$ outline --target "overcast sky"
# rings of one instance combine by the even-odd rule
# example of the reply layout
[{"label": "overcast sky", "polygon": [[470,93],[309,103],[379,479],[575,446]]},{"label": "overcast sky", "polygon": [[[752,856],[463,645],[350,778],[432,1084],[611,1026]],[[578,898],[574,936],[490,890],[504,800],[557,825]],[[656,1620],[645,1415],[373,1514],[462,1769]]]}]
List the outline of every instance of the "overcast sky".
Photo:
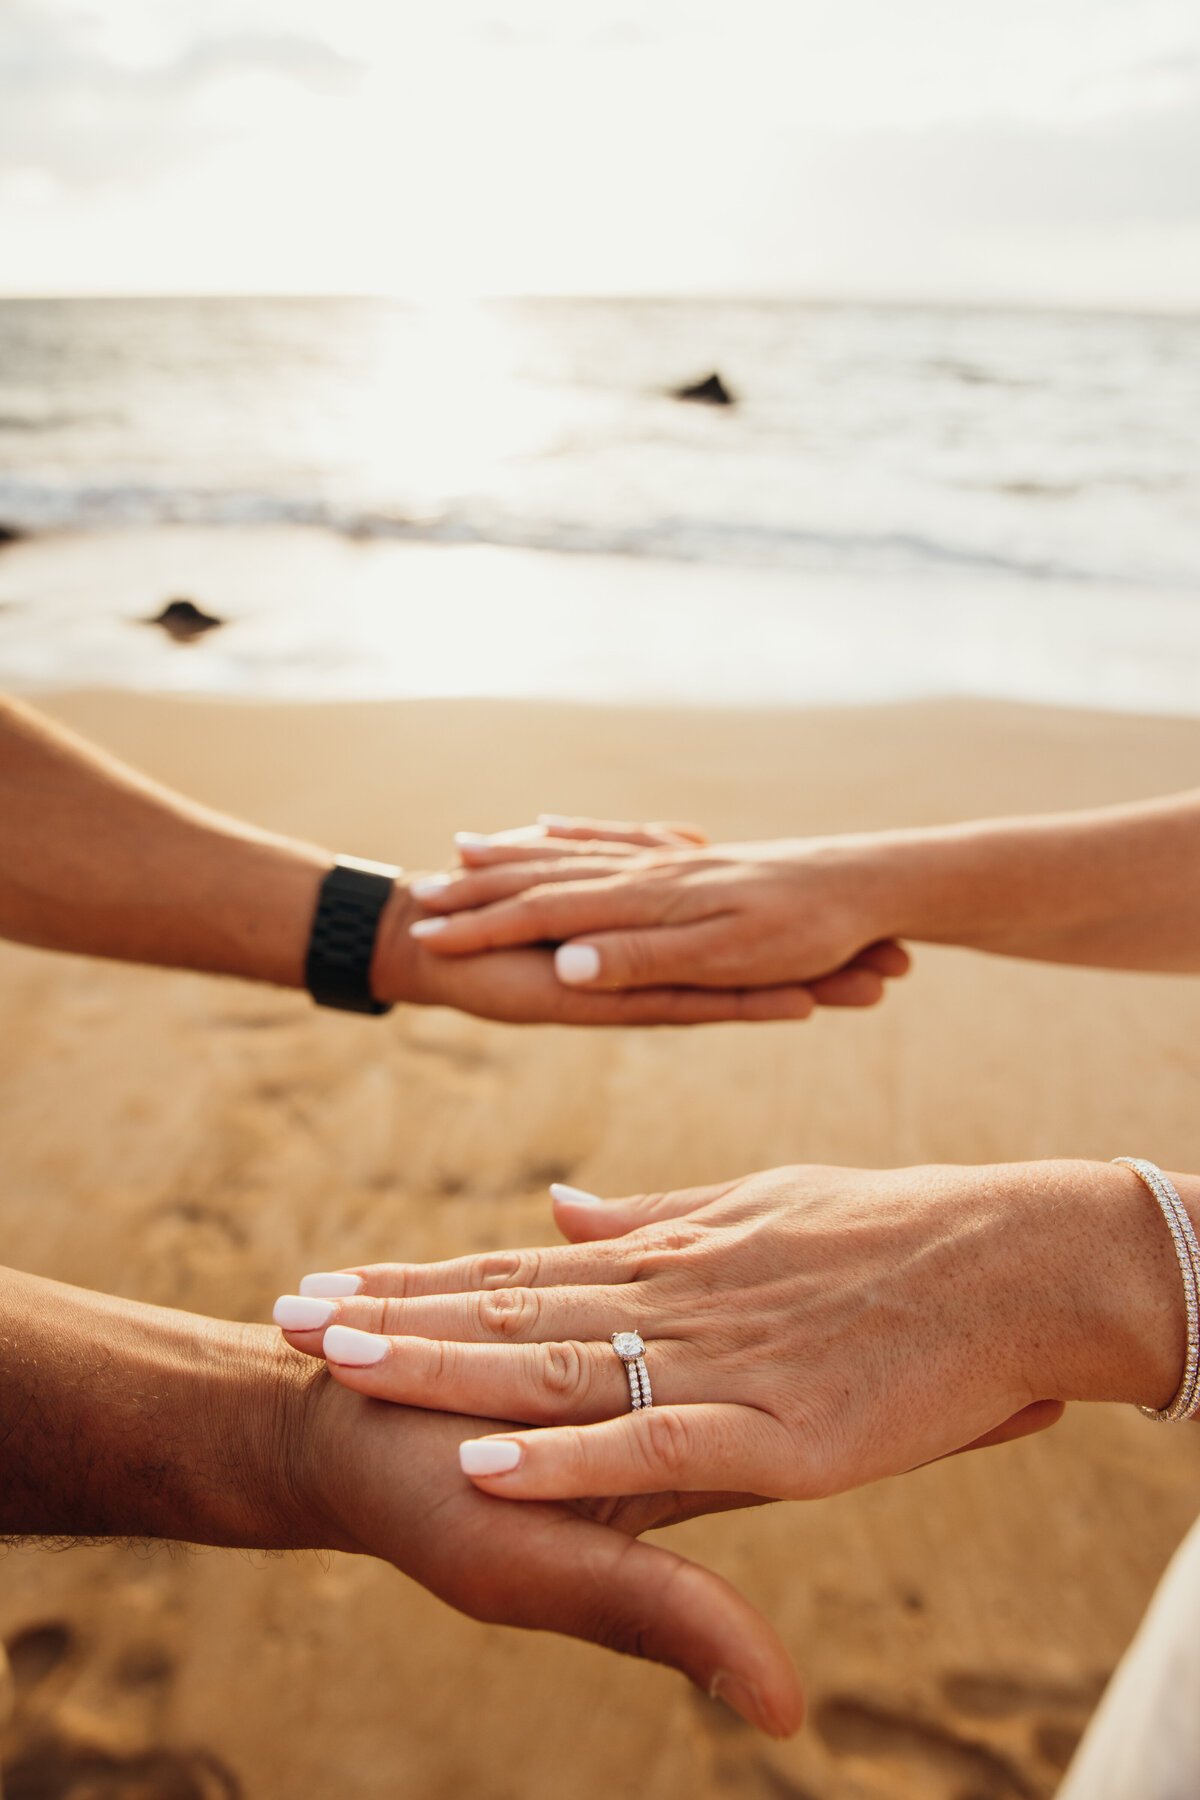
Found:
[{"label": "overcast sky", "polygon": [[306,291],[411,293],[729,291],[1200,307],[1200,0],[286,0],[0,0],[0,291]]}]

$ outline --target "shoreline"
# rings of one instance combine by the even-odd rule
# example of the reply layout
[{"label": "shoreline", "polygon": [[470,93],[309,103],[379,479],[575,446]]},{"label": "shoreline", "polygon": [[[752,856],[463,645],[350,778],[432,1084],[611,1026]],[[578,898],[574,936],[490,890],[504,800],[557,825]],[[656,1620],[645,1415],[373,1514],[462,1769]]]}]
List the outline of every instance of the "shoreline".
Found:
[{"label": "shoreline", "polygon": [[[783,709],[970,698],[1159,716],[1200,717],[1200,597],[1185,591],[942,571],[935,576],[800,570],[504,547],[351,539],[315,526],[170,526],[30,536],[0,549],[0,686],[23,693],[89,688],[265,701],[346,701],[478,696],[581,704]],[[171,598],[186,598],[229,622],[187,646],[146,623]]]}]

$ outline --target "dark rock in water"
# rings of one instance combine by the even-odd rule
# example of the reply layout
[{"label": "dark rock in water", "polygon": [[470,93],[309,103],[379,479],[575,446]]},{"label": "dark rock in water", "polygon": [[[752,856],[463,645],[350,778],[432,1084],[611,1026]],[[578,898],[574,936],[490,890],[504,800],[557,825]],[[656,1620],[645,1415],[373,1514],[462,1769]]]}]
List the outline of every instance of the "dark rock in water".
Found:
[{"label": "dark rock in water", "polygon": [[225,623],[221,618],[207,613],[189,598],[175,598],[166,603],[159,615],[144,622],[160,626],[176,642],[188,643]]},{"label": "dark rock in water", "polygon": [[12,544],[21,541],[26,534],[15,526],[0,523],[0,547]]},{"label": "dark rock in water", "polygon": [[672,396],[678,400],[718,406],[731,406],[736,404],[735,397],[726,386],[719,374],[715,371],[703,380],[672,390]]}]

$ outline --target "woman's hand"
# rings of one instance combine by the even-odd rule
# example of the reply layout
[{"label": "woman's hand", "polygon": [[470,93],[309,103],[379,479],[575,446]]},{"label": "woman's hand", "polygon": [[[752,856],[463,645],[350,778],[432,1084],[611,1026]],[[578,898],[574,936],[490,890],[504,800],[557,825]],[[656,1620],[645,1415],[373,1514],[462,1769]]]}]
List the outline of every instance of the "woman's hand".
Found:
[{"label": "woman's hand", "polygon": [[[714,990],[768,988],[804,983],[818,1003],[869,1006],[882,997],[884,980],[905,974],[909,960],[884,923],[896,898],[876,873],[870,840],[843,838],[716,846],[683,840],[684,827],[636,827],[575,820],[522,828],[490,840],[458,840],[465,871],[420,881],[413,891],[432,915],[410,928],[422,947],[444,957],[550,942],[559,945],[554,963],[559,981],[580,991],[615,991],[676,986]],[[648,838],[671,831],[675,841]]]},{"label": "woman's hand", "polygon": [[[487,1491],[523,1499],[713,1487],[795,1498],[822,1496],[1055,1422],[1067,1398],[1114,1398],[1161,1405],[1174,1391],[1183,1354],[1182,1295],[1170,1239],[1155,1206],[1130,1171],[1105,1164],[1051,1163],[875,1172],[803,1167],[776,1170],[717,1187],[605,1204],[559,1189],[557,1214],[572,1246],[491,1254],[438,1265],[385,1265],[308,1279],[309,1295],[281,1299],[275,1315],[296,1347],[325,1355],[337,1381],[375,1397],[525,1421],[548,1429],[508,1432],[465,1449],[464,1466]],[[625,1329],[642,1334],[655,1407],[632,1415],[624,1371],[608,1340]]]}]

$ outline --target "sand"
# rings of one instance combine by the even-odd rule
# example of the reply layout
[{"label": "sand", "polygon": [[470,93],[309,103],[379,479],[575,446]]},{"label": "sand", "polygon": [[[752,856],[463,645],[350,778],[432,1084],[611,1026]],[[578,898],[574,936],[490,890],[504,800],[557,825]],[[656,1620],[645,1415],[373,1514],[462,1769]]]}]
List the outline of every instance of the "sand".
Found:
[{"label": "sand", "polygon": [[[676,1678],[588,1647],[469,1623],[385,1567],[357,1558],[106,1548],[11,1552],[0,1567],[0,1634],[17,1649],[18,1707],[4,1743],[10,1796],[72,1793],[69,1770],[140,1767],[142,1776],[88,1794],[363,1800],[642,1800],[976,1800],[1047,1796],[1165,1561],[1200,1505],[1200,1433],[1156,1427],[1128,1408],[1074,1408],[1055,1433],[832,1500],[696,1522],[667,1535],[736,1581],[774,1620],[807,1677],[813,1717],[793,1743],[768,1745]],[[266,1318],[273,1296],[305,1269],[379,1255],[434,1256],[547,1236],[546,1182],[558,1176],[606,1193],[707,1180],[796,1159],[869,1164],[1140,1152],[1168,1166],[1200,1168],[1200,983],[1048,969],[922,949],[913,976],[876,1012],[781,1026],[635,1034],[512,1029],[402,1008],[382,1023],[316,1014],[302,997],[197,977],[107,966],[0,946],[5,1259],[41,1273],[235,1318]],[[657,712],[474,701],[307,708],[77,694],[48,702],[53,713],[200,798],[364,855],[436,865],[453,827],[494,828],[544,809],[693,817],[728,836],[903,823],[1133,797],[1200,783],[1200,723],[948,703],[821,713]]]}]

